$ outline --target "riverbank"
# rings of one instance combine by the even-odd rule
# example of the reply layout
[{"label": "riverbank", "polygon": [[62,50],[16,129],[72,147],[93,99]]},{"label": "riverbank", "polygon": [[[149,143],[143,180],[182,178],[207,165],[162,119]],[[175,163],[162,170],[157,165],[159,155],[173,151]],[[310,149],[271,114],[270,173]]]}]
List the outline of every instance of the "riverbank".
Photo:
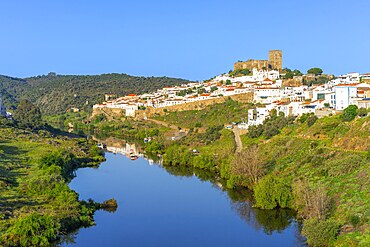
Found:
[{"label": "riverbank", "polygon": [[[340,115],[326,117],[318,119],[310,115],[305,115],[298,119],[273,114],[265,124],[250,129],[248,134],[241,135],[243,150],[235,153],[236,148],[233,132],[223,127],[231,120],[242,117],[245,106],[233,101],[228,101],[221,105],[211,106],[199,111],[172,112],[164,116],[158,116],[158,120],[190,130],[185,137],[174,141],[163,138],[167,130],[158,128],[151,141],[144,146],[148,155],[163,155],[163,165],[170,167],[192,167],[206,171],[226,181],[227,188],[246,187],[253,190],[256,200],[254,206],[266,209],[277,208],[290,208],[296,210],[300,219],[304,220],[303,234],[307,236],[309,244],[313,246],[329,245],[342,246],[365,246],[370,242],[369,201],[370,184],[369,180],[370,156],[369,149],[370,117],[357,117],[351,121],[346,120]],[[139,127],[147,125],[145,121],[137,122],[124,118],[115,122],[102,120],[94,125],[99,131],[110,126],[113,135],[122,136],[129,132],[146,133]],[[134,128],[118,128],[126,121],[133,123]],[[155,130],[153,124],[150,129]]]},{"label": "riverbank", "polygon": [[[61,243],[62,247],[71,246],[161,246],[165,247],[176,246],[244,246],[248,245],[259,246],[274,246],[278,243],[285,246],[304,246],[304,240],[299,233],[299,225],[294,218],[294,211],[285,209],[263,210],[253,207],[251,192],[245,189],[227,189],[224,182],[218,179],[208,171],[185,166],[174,166],[166,167],[142,157],[136,160],[132,160],[123,153],[105,153],[106,160],[96,169],[86,168],[78,169],[76,176],[70,184],[71,188],[79,193],[81,199],[92,198],[98,202],[110,197],[116,198],[119,206],[115,214],[99,211],[95,214],[96,226],[81,229],[70,237],[68,243]],[[120,148],[125,148],[127,144],[123,144]],[[118,142],[115,147],[120,147]]]},{"label": "riverbank", "polygon": [[86,139],[66,133],[46,130],[34,130],[20,129],[11,123],[7,125],[0,125],[0,182],[1,186],[0,193],[0,244],[7,246],[48,246],[50,242],[56,240],[59,236],[82,226],[90,226],[94,224],[93,215],[100,205],[92,201],[78,201],[78,194],[68,187],[68,183],[74,176],[74,172],[78,167],[96,166],[104,160],[102,152]]}]

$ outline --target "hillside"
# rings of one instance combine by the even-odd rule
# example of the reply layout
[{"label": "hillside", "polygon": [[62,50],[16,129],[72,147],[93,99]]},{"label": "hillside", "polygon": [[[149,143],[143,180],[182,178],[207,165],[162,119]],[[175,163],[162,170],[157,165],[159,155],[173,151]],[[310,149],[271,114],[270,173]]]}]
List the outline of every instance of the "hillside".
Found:
[{"label": "hillside", "polygon": [[64,113],[68,108],[75,107],[82,109],[91,110],[93,104],[98,103],[104,100],[104,94],[111,93],[119,96],[131,93],[139,94],[154,91],[165,86],[180,85],[191,81],[181,79],[164,77],[138,77],[125,74],[80,75],[57,75],[50,73],[46,75],[21,79],[0,75],[0,94],[3,95],[3,99],[6,106],[13,108],[17,105],[19,99],[26,98],[38,105],[45,114],[57,114]]}]

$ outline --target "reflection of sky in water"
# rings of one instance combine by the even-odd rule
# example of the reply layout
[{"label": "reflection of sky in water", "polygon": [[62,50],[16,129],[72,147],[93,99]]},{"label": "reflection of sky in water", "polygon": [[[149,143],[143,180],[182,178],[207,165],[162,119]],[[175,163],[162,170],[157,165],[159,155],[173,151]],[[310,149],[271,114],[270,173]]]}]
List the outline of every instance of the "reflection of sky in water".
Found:
[{"label": "reflection of sky in water", "polygon": [[[201,180],[188,171],[181,172],[173,170],[168,172],[159,166],[149,166],[147,161],[141,158],[133,161],[121,155],[106,153],[107,160],[98,169],[86,168],[77,170],[77,177],[71,182],[70,187],[78,192],[82,199],[92,198],[97,201],[103,201],[113,197],[118,201],[118,210],[114,213],[97,211],[95,217],[97,225],[86,229],[80,229],[75,238],[76,246],[295,246],[299,245],[296,224],[291,224],[292,218],[287,211],[283,212],[271,211],[266,214],[265,211],[252,209],[243,197],[239,195],[230,195],[233,200],[215,184]],[[173,174],[188,174],[185,176],[174,176]]]}]

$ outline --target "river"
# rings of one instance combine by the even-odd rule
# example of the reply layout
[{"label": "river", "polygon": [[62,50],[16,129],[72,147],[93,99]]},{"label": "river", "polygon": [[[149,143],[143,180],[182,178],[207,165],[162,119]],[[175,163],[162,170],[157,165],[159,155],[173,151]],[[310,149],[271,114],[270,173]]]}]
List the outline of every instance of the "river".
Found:
[{"label": "river", "polygon": [[106,152],[106,161],[97,168],[82,168],[77,170],[76,176],[70,184],[71,188],[79,193],[80,199],[93,199],[100,202],[114,197],[118,203],[118,208],[114,213],[101,210],[95,213],[96,226],[80,229],[76,232],[67,236],[61,240],[60,246],[162,246],[300,246],[304,245],[298,230],[298,224],[295,220],[292,212],[288,210],[259,210],[251,207],[248,197],[248,193],[239,193],[225,190],[219,182],[212,182],[199,172],[197,177],[194,171],[179,169],[166,170],[160,165],[149,161],[141,157],[136,160],[131,160],[123,155]]}]

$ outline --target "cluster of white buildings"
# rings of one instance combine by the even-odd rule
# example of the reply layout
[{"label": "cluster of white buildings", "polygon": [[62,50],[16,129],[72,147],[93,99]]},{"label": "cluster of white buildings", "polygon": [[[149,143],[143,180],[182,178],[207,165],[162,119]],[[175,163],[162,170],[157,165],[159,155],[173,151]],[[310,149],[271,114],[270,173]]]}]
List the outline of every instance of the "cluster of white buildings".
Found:
[{"label": "cluster of white buildings", "polygon": [[362,80],[370,81],[370,74],[349,73],[338,77],[325,84],[320,85],[291,87],[283,86],[283,82],[280,78],[279,70],[261,70],[253,69],[252,75],[236,77],[232,77],[228,74],[224,74],[217,76],[210,81],[185,84],[180,86],[166,87],[155,92],[140,95],[132,94],[95,105],[94,108],[109,108],[124,109],[126,112],[126,116],[135,116],[135,111],[148,107],[159,108],[188,103],[191,102],[246,93],[254,93],[253,102],[258,103],[262,106],[248,111],[248,121],[247,125],[254,125],[261,124],[269,114],[272,109],[282,112],[287,116],[292,115],[301,115],[305,113],[317,113],[318,110],[323,109],[330,111],[342,110],[353,104],[359,107],[370,108],[370,84],[363,83]]},{"label": "cluster of white buildings", "polygon": [[282,87],[278,88],[273,84],[262,87],[255,87],[254,92],[254,103],[263,103],[263,107],[258,107],[248,111],[248,121],[246,126],[262,124],[264,120],[268,117],[270,111],[275,108],[278,112],[282,112],[285,116],[294,115],[299,116],[306,113],[313,113],[320,116],[329,114],[338,111],[342,111],[350,105],[356,105],[360,108],[370,108],[370,84],[362,82],[370,80],[370,74],[349,73],[329,81],[328,83],[320,85],[292,87]]},{"label": "cluster of white buildings", "polygon": [[100,104],[93,105],[93,108],[109,108],[125,110],[127,116],[135,116],[135,112],[140,109],[145,107],[162,108],[197,101],[206,100],[214,98],[229,96],[240,94],[253,92],[255,85],[263,86],[266,84],[270,84],[274,81],[273,85],[280,88],[282,82],[279,78],[279,71],[258,71],[254,68],[252,76],[230,77],[226,74],[218,76],[210,81],[204,82],[198,82],[180,85],[182,86],[165,87],[152,93],[148,93],[140,95],[132,94],[112,100],[108,100]]}]

